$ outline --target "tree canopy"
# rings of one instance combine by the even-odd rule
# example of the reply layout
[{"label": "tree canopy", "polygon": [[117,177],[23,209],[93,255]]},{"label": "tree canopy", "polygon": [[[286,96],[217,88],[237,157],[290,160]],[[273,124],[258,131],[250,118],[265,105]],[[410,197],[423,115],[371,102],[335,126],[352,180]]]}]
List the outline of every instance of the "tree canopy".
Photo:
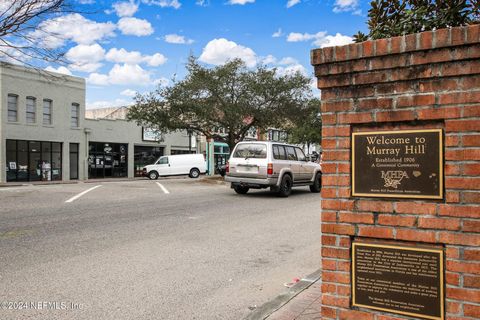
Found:
[{"label": "tree canopy", "polygon": [[307,146],[308,150],[310,150],[310,145],[314,144],[318,144],[321,142],[322,134],[322,123],[320,111],[320,99],[311,99],[308,103],[305,111],[299,114],[294,121],[293,125],[287,129],[288,135],[288,139],[290,143],[298,144],[302,144]]},{"label": "tree canopy", "polygon": [[360,42],[372,39],[377,39],[386,38],[449,27],[461,26],[480,22],[480,0],[442,0],[438,1],[434,0],[373,0],[368,13],[368,21],[369,35],[359,32],[354,37],[354,42]]},{"label": "tree canopy", "polygon": [[[142,95],[136,95],[136,104],[129,109],[128,119],[135,121],[141,125],[151,127],[166,132],[181,130],[190,130],[216,140],[225,142],[232,148],[239,141],[243,140],[251,127],[263,131],[271,127],[280,128],[290,125],[295,117],[307,110],[309,101],[311,97],[310,79],[299,73],[280,75],[276,69],[268,69],[262,65],[249,70],[241,59],[236,59],[210,69],[200,65],[195,58],[190,57],[187,66],[187,75],[183,80],[174,82],[172,86],[158,87],[155,91]],[[225,129],[225,134],[221,134],[214,128],[221,128]]]}]

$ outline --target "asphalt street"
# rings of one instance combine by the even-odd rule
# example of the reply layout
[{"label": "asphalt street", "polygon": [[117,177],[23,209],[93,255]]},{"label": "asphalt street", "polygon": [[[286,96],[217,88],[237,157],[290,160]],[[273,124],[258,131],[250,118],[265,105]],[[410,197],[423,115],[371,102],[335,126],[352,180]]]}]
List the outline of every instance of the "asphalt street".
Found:
[{"label": "asphalt street", "polygon": [[270,300],[286,290],[284,283],[306,275],[320,268],[320,195],[311,193],[307,187],[295,189],[289,198],[279,198],[267,191],[256,190],[244,195],[237,195],[227,185],[185,178],[178,179],[107,182],[0,188],[0,319],[241,319],[250,313],[252,309]]}]

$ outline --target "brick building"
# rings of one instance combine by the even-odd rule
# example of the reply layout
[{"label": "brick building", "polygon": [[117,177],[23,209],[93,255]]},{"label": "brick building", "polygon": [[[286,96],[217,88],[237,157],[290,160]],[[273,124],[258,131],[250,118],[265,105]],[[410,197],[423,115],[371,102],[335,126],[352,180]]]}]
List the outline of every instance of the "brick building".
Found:
[{"label": "brick building", "polygon": [[[430,319],[480,319],[480,73],[480,24],[433,31],[336,47],[313,50],[311,58],[322,94],[323,147],[322,234],[322,319],[365,319],[378,320],[411,319],[411,316],[352,306],[352,241],[359,239],[385,240],[394,243],[411,243],[441,248],[445,255],[443,274],[445,278],[443,316]],[[426,199],[352,196],[351,151],[352,133],[366,131],[396,131],[408,129],[440,129],[443,134],[443,144],[439,150],[444,156],[443,163],[444,173],[441,182],[442,195],[440,200]]]}]

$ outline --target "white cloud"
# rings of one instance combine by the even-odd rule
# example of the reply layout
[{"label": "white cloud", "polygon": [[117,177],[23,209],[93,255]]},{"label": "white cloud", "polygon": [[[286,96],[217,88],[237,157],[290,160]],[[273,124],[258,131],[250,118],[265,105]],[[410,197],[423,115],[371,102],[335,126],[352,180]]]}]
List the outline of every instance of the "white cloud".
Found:
[{"label": "white cloud", "polygon": [[156,54],[149,56],[143,56],[145,57],[141,60],[151,66],[156,67],[165,63],[166,63],[167,59],[165,56],[159,53],[156,53]]},{"label": "white cloud", "polygon": [[209,0],[197,0],[196,3],[196,5],[203,6],[208,6],[209,4]]},{"label": "white cloud", "polygon": [[70,63],[69,68],[75,71],[84,72],[88,73],[97,71],[97,70],[103,66],[103,65],[104,64],[96,62],[98,63],[81,63],[71,64]]},{"label": "white cloud", "polygon": [[131,0],[127,2],[117,2],[112,5],[112,6],[116,13],[119,17],[130,17],[134,15],[137,12],[138,8],[138,4]]},{"label": "white cloud", "polygon": [[63,66],[61,66],[57,68],[51,67],[53,66],[49,66],[45,68],[46,71],[59,73],[67,75],[72,75],[71,71],[67,68]]},{"label": "white cloud", "polygon": [[91,4],[95,3],[95,0],[79,0],[77,1],[81,4]]},{"label": "white cloud", "polygon": [[277,38],[277,37],[281,37],[283,34],[282,30],[280,27],[277,31],[272,34],[272,37]]},{"label": "white cloud", "polygon": [[112,107],[118,107],[132,105],[134,101],[130,100],[120,99],[114,99],[116,100],[108,101],[97,101],[91,102],[87,101],[86,104],[86,109],[94,109]]},{"label": "white cloud", "polygon": [[140,37],[141,36],[146,36],[152,34],[154,31],[152,25],[147,20],[130,17],[125,17],[120,19],[118,23],[118,27],[124,35],[132,35]]},{"label": "white cloud", "polygon": [[76,62],[81,63],[98,62],[104,59],[105,51],[99,44],[96,43],[91,45],[78,45],[68,50],[66,54],[66,58],[70,61],[75,63]]},{"label": "white cloud", "polygon": [[309,41],[313,40],[312,45],[323,47],[342,45],[349,44],[354,40],[351,37],[342,35],[338,33],[334,36],[328,35],[327,32],[322,31],[315,34],[303,33],[297,33],[293,32],[288,35],[287,40],[289,42],[296,42]]},{"label": "white cloud", "polygon": [[40,24],[37,30],[30,35],[39,41],[43,46],[54,49],[62,47],[66,41],[70,40],[75,42],[78,44],[91,44],[109,37],[113,37],[114,35],[115,26],[112,22],[100,23],[85,18],[77,13],[75,13],[44,21]]},{"label": "white cloud", "polygon": [[105,56],[105,50],[98,44],[97,43],[90,45],[78,45],[68,50],[65,56],[71,63],[69,67],[73,70],[77,71],[86,72],[94,72],[103,65],[99,62],[103,60]]},{"label": "white cloud", "polygon": [[320,45],[320,47],[323,47],[340,46],[349,44],[353,42],[353,38],[348,36],[340,35],[342,34],[338,33],[334,36],[330,35],[326,36],[324,40]]},{"label": "white cloud", "polygon": [[178,44],[192,44],[194,41],[191,39],[187,39],[183,36],[175,34],[169,34],[164,36],[164,38],[167,43]]},{"label": "white cloud", "polygon": [[253,3],[256,1],[254,0],[229,0],[228,3],[228,4],[235,5],[244,5],[248,3]]},{"label": "white cloud", "polygon": [[166,7],[171,7],[177,9],[178,9],[181,7],[181,3],[177,0],[142,0],[142,2],[148,5],[155,5],[163,8]]},{"label": "white cloud", "polygon": [[262,64],[268,65],[269,64],[275,64],[277,63],[277,59],[273,55],[270,55],[266,56],[266,57],[262,59]]},{"label": "white cloud", "polygon": [[127,89],[120,92],[120,95],[131,97],[135,97],[136,93],[136,91],[129,89]]},{"label": "white cloud", "polygon": [[337,13],[341,12],[354,11],[354,13],[358,14],[358,0],[335,0],[333,11]]},{"label": "white cloud", "polygon": [[87,82],[91,84],[104,86],[112,84],[113,85],[129,85],[133,84],[138,85],[147,85],[152,83],[149,72],[143,69],[139,65],[123,64],[124,65],[115,64],[113,68],[109,71],[108,75],[104,74],[93,73],[87,78]]},{"label": "white cloud", "polygon": [[211,40],[203,49],[203,51],[199,58],[200,61],[211,64],[216,65],[224,64],[226,62],[235,58],[239,58],[243,60],[248,67],[252,67],[256,65],[256,55],[254,51],[250,48],[239,45],[232,41],[223,38]]},{"label": "white cloud", "polygon": [[288,0],[287,5],[286,4],[287,8],[290,8],[300,3],[302,1],[300,0]]},{"label": "white cloud", "polygon": [[106,60],[117,63],[134,64],[146,63],[147,64],[155,67],[163,64],[168,60],[165,56],[159,53],[155,53],[154,55],[143,55],[137,51],[128,51],[122,48],[121,49],[113,48],[107,52],[106,57],[105,55]]},{"label": "white cloud", "polygon": [[298,64],[298,60],[294,59],[296,58],[290,57],[284,57],[286,58],[282,58],[278,63],[278,64],[283,65],[287,65]]}]

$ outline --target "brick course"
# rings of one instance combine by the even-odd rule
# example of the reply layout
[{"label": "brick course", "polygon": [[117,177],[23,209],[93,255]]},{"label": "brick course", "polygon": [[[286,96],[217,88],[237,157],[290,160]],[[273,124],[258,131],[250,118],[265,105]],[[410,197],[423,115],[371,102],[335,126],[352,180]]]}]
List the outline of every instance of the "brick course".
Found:
[{"label": "brick course", "polygon": [[[367,309],[352,310],[350,290],[350,254],[351,240],[356,237],[376,238],[414,242],[445,246],[446,258],[446,319],[480,319],[480,203],[480,24],[466,27],[450,28],[338,47],[312,50],[311,58],[322,94],[321,109],[324,121],[322,146],[324,153],[322,203],[322,259],[324,263],[323,282],[325,290],[321,299],[322,319],[364,319],[381,320],[410,318]],[[443,128],[445,135],[445,197],[442,201],[397,200],[350,197],[350,133],[359,130],[392,130],[409,128]],[[338,290],[339,286],[349,289]]]}]

